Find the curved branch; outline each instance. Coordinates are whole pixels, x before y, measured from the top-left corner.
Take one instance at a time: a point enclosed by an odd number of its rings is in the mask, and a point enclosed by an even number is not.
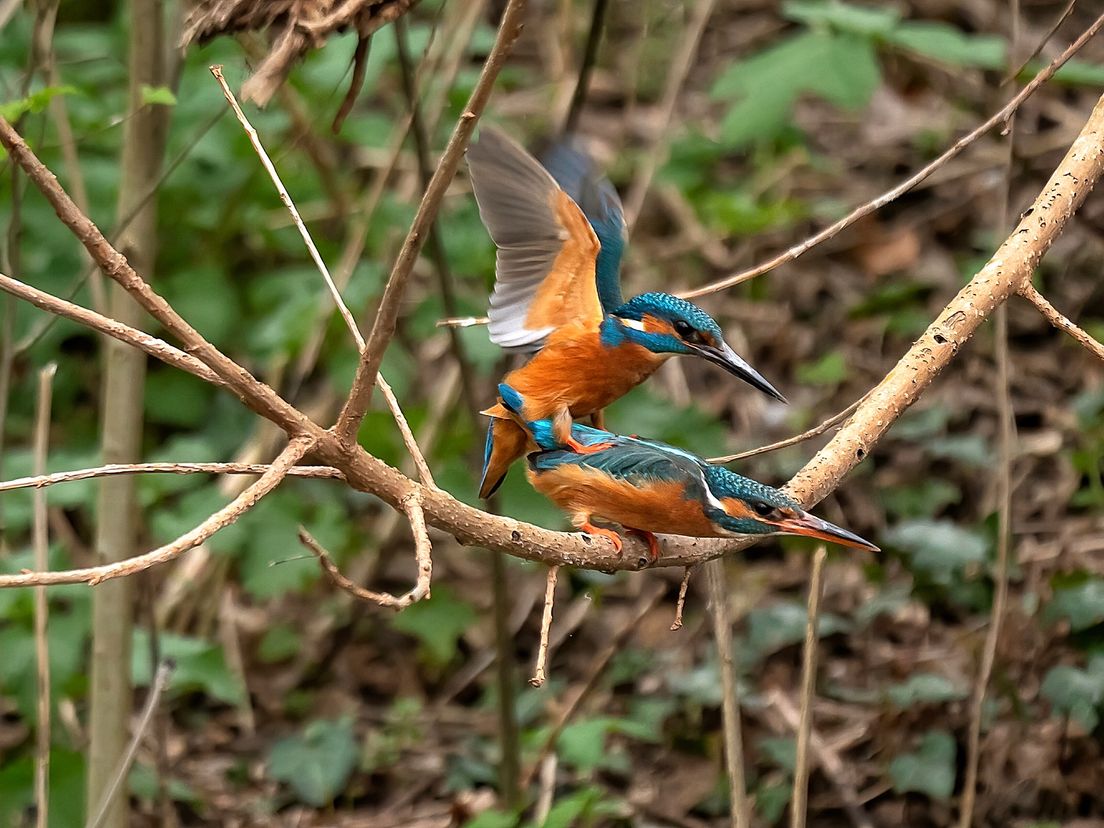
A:
[[[311,437],[297,437],[290,442],[263,475],[227,505],[213,514],[199,525],[170,543],[139,556],[99,566],[61,571],[25,571],[16,575],[0,575],[0,588],[80,583],[85,583],[94,586],[106,580],[128,576],[174,559],[205,541],[219,530],[235,522],[264,496],[276,488],[287,475],[290,468],[311,448],[313,441]]]
[[[1049,302],[1031,283],[1027,282],[1019,291],[1021,295],[1035,306],[1040,312],[1052,325],[1068,334],[1097,358],[1104,360],[1104,345],[1070,320]]]
[[[862,205],[835,223],[776,256],[758,265],[707,285],[677,294],[684,298],[691,299],[723,290],[749,280],[797,259],[813,247],[825,241],[909,191],[951,160],[980,137],[994,128],[1005,123],[1020,106],[1045,83],[1104,26],[1104,13],[1060,55],[1041,71],[1015,96],[1002,108],[987,120],[959,140],[941,155],[909,178],[872,200]]]

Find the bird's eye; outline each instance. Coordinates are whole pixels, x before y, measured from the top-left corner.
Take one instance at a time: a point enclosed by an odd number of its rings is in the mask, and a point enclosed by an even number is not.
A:
[[[758,515],[762,517],[768,517],[775,511],[773,507],[767,503],[760,501],[751,503],[753,511]]]
[[[682,320],[675,321],[673,326],[676,333],[681,337],[685,339],[694,333],[692,327],[686,322]]]

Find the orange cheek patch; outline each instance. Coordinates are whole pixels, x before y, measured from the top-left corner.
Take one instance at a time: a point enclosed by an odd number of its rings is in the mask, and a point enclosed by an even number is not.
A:
[[[649,314],[644,314],[642,320],[644,327],[644,331],[648,333],[667,334],[674,335],[674,329],[672,325],[667,322]]]
[[[757,515],[741,500],[734,498],[722,498],[721,502],[724,509],[729,516],[736,519],[747,519],[761,521],[761,518]]]

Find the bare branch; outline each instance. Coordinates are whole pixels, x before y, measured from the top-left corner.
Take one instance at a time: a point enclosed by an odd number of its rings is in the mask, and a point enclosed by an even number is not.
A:
[[[791,801],[791,828],[805,828],[808,788],[809,764],[808,760],[809,744],[812,722],[812,706],[816,685],[817,635],[819,605],[822,589],[822,574],[827,552],[823,545],[815,551],[811,568],[807,609],[807,620],[803,654],[799,725],[797,730],[793,790]]]
[[[0,493],[27,488],[44,488],[58,484],[111,476],[158,473],[173,474],[210,474],[261,475],[273,467],[269,464],[258,464],[223,462],[203,463],[182,463],[153,462],[129,464],[112,464],[96,467],[31,476],[0,482]],[[328,466],[293,466],[287,470],[287,476],[294,477],[345,480],[341,470]]]
[[[352,441],[369,405],[375,380],[386,348],[394,332],[403,294],[416,260],[438,211],[447,187],[451,182],[477,122],[490,96],[494,83],[521,30],[525,0],[510,0],[503,15],[496,41],[484,65],[483,70],[427,188],[385,287],[365,351],[359,363],[350,395],[339,416],[336,428],[338,438],[347,443]]]
[[[208,367],[197,359],[156,337],[96,312],[54,296],[4,274],[0,273],[0,290],[26,301],[47,312],[70,319],[132,346],[168,364],[178,368],[216,386],[225,386],[225,382]]]
[[[391,387],[380,372],[376,374],[376,385],[380,390],[389,409],[399,429],[402,440],[413,462],[419,478],[424,485],[433,488],[437,488],[433,476],[426,459]]]
[[[50,669],[47,630],[49,609],[46,588],[40,585],[34,592],[34,635],[37,670],[36,691],[37,697],[35,767],[34,781],[36,809],[36,826],[46,828],[48,817],[48,789],[51,735],[50,713],[51,708]],[[48,452],[52,396],[52,384],[57,364],[51,363],[39,371],[34,440],[34,470],[39,474],[45,470]],[[46,492],[36,492],[34,497],[33,540],[35,566],[43,571],[48,567],[49,540]]]
[[[716,0],[695,0],[689,20],[680,40],[667,72],[667,80],[660,106],[660,118],[625,201],[625,218],[630,231],[635,226],[655,173],[666,156],[670,124],[680,96],[680,92],[698,51],[698,46]]]
[[[682,578],[680,584],[675,610],[675,617],[670,627],[670,631],[676,631],[682,628],[683,624],[683,615],[688,586],[694,567],[686,567]]]
[[[357,585],[341,573],[329,554],[313,536],[302,526],[299,530],[299,539],[318,559],[324,571],[335,586],[359,599],[398,611],[418,601],[429,597],[432,571],[431,545],[420,499],[416,494],[405,499],[402,507],[410,522],[415,544],[415,554],[418,570],[415,586],[405,594],[397,597],[389,593],[371,591]]]
[[[1104,345],[1067,318],[1044,297],[1031,283],[1027,282],[1019,290],[1020,295],[1033,304],[1053,326],[1067,333],[1097,358],[1104,360]]]
[[[529,682],[532,687],[541,687],[545,683],[550,631],[553,615],[553,608],[558,577],[559,566],[550,566],[546,578],[546,586],[542,616],[538,651],[534,673]]]
[[[358,351],[363,351],[365,343],[354,318],[344,301],[322,257],[273,163],[265,150],[257,132],[246,116],[224,78],[221,65],[213,65],[208,68],[219,84],[228,103],[247,135],[254,150],[277,190],[280,198],[289,212],[304,242],[357,346]],[[360,43],[368,43],[367,38],[362,38]]]
[[[1104,26],[1104,15],[1102,15],[1060,55],[1039,73],[999,111],[954,144],[940,156],[907,179],[876,198],[858,207],[842,219],[778,255],[758,265],[702,287],[680,293],[683,298],[693,298],[717,292],[749,280],[797,259],[815,246],[834,237],[843,230],[901,196],[919,184],[959,154],[967,147],[995,127],[1002,126],[1015,111],[1040,87],[1045,83]]]
[[[79,583],[85,583],[94,586],[106,580],[128,576],[174,559],[186,551],[204,542],[219,530],[233,523],[276,487],[287,475],[289,469],[313,446],[313,438],[300,436],[292,439],[266,472],[228,505],[217,511],[199,525],[170,543],[139,556],[99,566],[54,572],[47,571],[25,572],[15,575],[0,575],[0,588]]]
[[[0,116],[0,143],[48,200],[61,220],[74,234],[105,273],[130,293],[138,304],[180,340],[185,350],[206,364],[255,411],[293,434],[310,429],[314,424],[267,386],[216,348],[188,323],[136,273],[122,254],[114,248],[92,221],[79,210],[51,172],[44,166],[6,119]],[[321,430],[314,426],[315,433]]]
[[[800,434],[760,447],[731,455],[709,458],[708,462],[716,464],[723,464],[756,456],[795,445],[823,434],[853,414],[865,397],[864,396],[836,414],[812,428]]]

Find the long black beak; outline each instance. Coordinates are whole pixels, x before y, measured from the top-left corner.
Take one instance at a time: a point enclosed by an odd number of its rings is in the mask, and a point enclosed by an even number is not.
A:
[[[820,539],[844,546],[872,551],[881,551],[876,545],[853,533],[838,526],[808,513],[801,513],[796,517],[786,518],[774,524],[784,533],[798,535]]]
[[[778,391],[756,370],[733,350],[727,343],[721,342],[720,346],[690,346],[696,354],[713,363],[718,365],[759,390],[784,403],[788,403],[785,397]]]

